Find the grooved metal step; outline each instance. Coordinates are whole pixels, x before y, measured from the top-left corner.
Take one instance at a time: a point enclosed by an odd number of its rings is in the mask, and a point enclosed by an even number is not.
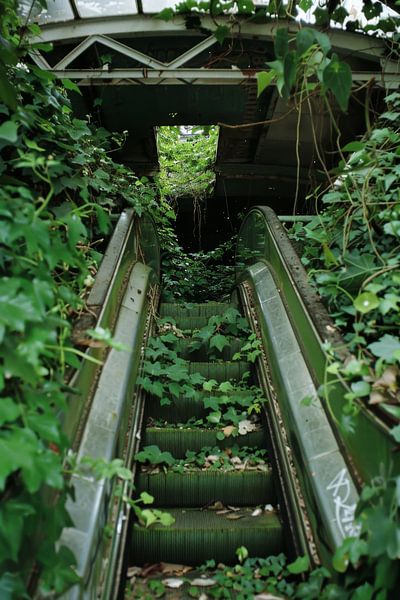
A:
[[[264,471],[256,470],[251,471],[225,470],[221,468],[217,470],[188,470],[182,473],[169,471],[151,474],[140,471],[137,480],[136,488],[138,492],[147,491],[155,498],[154,506],[177,507],[201,507],[214,501],[221,501],[224,505],[247,506],[253,504],[275,504],[276,500],[272,475],[269,469]]]
[[[283,540],[282,527],[276,512],[265,512],[258,516],[251,516],[253,508],[242,509],[243,517],[236,520],[229,520],[226,515],[218,515],[214,511],[185,508],[178,509],[165,507],[167,511],[175,518],[175,523],[168,528],[156,523],[147,529],[134,524],[132,533],[131,554],[131,564],[157,563],[161,561],[194,565],[200,564],[211,558],[218,562],[229,564],[236,562],[235,550],[240,546],[245,546],[248,550],[250,556],[265,556],[277,554],[282,550]]]
[[[218,382],[228,381],[232,379],[236,380],[240,380],[246,372],[251,372],[252,364],[242,361],[233,362],[225,361],[220,363],[214,362],[191,362],[189,365],[189,373],[199,373],[208,379],[214,379]]]
[[[186,422],[191,418],[202,419],[209,413],[209,409],[204,409],[204,400],[210,397],[210,395],[215,396],[222,395],[221,392],[214,391],[212,392],[199,392],[195,397],[191,398],[183,396],[176,398],[172,396],[168,396],[172,404],[160,406],[160,398],[153,396],[149,396],[146,401],[146,405],[145,412],[146,418],[162,419],[170,423]],[[234,391],[234,396],[248,396],[249,392],[244,391]],[[225,393],[224,396],[230,397],[232,393]],[[230,405],[227,402],[227,407]]]
[[[221,353],[216,347],[210,348],[208,343],[195,350],[190,351],[191,344],[193,344],[193,340],[191,338],[178,340],[177,348],[178,355],[186,360],[198,362],[207,362],[209,359],[209,352],[211,351],[217,358],[226,361],[230,361],[235,353],[239,352],[246,342],[246,341],[240,338],[233,338],[229,340],[229,346],[225,346]]]
[[[265,448],[266,443],[264,431],[261,429],[242,435],[225,437],[222,441],[217,439],[217,433],[221,430],[213,429],[197,429],[158,427],[147,427],[144,434],[143,446],[157,445],[161,451],[169,451],[176,458],[185,458],[187,449],[198,453],[205,446],[224,448],[228,448],[234,445],[241,447],[245,446]]]

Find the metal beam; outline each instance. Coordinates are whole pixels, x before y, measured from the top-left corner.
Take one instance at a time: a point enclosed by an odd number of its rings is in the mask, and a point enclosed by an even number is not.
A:
[[[55,71],[63,69],[67,67],[86,50],[94,44],[98,43],[121,54],[141,63],[151,68],[163,68],[167,66],[163,63],[125,45],[113,39],[103,35],[93,35],[84,40],[55,65],[54,69]]]
[[[175,68],[175,69],[180,67],[196,56],[197,56],[202,52],[213,45],[218,41],[214,36],[210,36],[192,48],[185,52],[174,60],[167,64],[169,69]]]
[[[104,17],[59,23],[50,23],[42,26],[40,35],[34,38],[33,41],[70,42],[97,34],[124,37],[147,37],[176,36],[199,37],[199,31],[186,29],[185,18],[176,15],[173,20],[166,22],[149,15],[142,15],[112,17]],[[385,54],[385,40],[338,29],[331,29],[326,32],[330,38],[333,47],[336,51],[344,52],[348,55],[377,61]],[[272,42],[275,32],[280,26],[287,27],[294,35],[303,24],[285,21],[275,21],[268,23],[250,23],[244,18],[236,16],[240,24],[241,38],[257,39]],[[216,27],[210,17],[199,15],[202,27],[212,31]],[[230,17],[220,16],[219,21],[228,23]]]
[[[226,69],[208,69],[204,68],[192,69],[187,68],[173,69],[148,69],[144,68],[126,69],[59,69],[51,69],[57,78],[79,80],[79,85],[102,85],[106,82],[117,84],[142,84],[155,85],[163,82],[176,85],[192,84],[201,85],[236,85],[251,80],[255,80],[257,72],[253,69],[246,70]],[[400,72],[352,71],[353,82],[358,83],[368,82],[374,79],[377,85],[388,87],[400,85]]]

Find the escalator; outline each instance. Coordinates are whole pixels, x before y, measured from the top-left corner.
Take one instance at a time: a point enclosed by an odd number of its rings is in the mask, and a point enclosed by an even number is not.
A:
[[[229,345],[219,352],[203,343],[200,348],[196,347],[192,332],[212,326],[213,321],[219,322],[218,331],[239,312],[234,305],[210,302],[206,304],[193,304],[188,307],[176,304],[161,304],[162,327],[170,326],[166,339],[171,340],[171,330],[185,338],[177,337],[178,356],[187,360],[188,373],[198,375],[198,381],[204,383],[193,396],[167,396],[168,405],[160,406],[160,399],[150,395],[146,396],[145,425],[141,448],[158,448],[160,452],[170,453],[181,466],[181,472],[167,466],[142,465],[137,478],[137,493],[147,492],[155,498],[154,507],[171,515],[175,521],[170,527],[156,524],[146,528],[134,523],[132,527],[129,560],[131,567],[160,563],[172,563],[198,567],[208,560],[231,565],[237,561],[236,550],[243,545],[251,556],[267,556],[291,552],[292,544],[279,511],[277,497],[278,482],[271,467],[265,423],[257,413],[249,418],[246,399],[254,398],[254,389],[258,390],[253,363],[242,360],[232,360],[246,343],[246,336],[230,338]],[[150,597],[152,577],[147,577],[144,583],[139,576],[133,589],[127,592],[126,598]],[[190,574],[183,579],[174,580],[182,585],[180,598],[187,597],[191,578]],[[227,421],[213,427],[209,421],[221,421],[233,406],[233,424]],[[192,465],[194,454],[205,457],[205,465],[196,468]],[[218,355],[209,361],[209,353]],[[216,391],[206,391],[212,386]],[[256,409],[261,409],[261,400]]]
[[[77,458],[88,455],[108,460],[117,459],[135,473],[133,498],[154,496],[145,523],[125,498],[133,492],[126,481],[122,492],[115,496],[115,481],[73,475],[75,495],[67,505],[74,526],[65,529],[60,542],[74,552],[82,585],[73,587],[63,598],[70,600],[92,599],[111,600],[163,597],[170,599],[195,597],[192,583],[217,579],[217,570],[243,559],[243,551],[261,559],[284,552],[289,561],[304,555],[313,566],[332,566],[332,556],[345,537],[359,534],[353,519],[360,486],[378,474],[383,463],[398,472],[400,459],[388,426],[360,400],[357,415],[357,437],[337,426],[348,388],[327,372],[326,344],[340,349],[341,341],[323,307],[307,282],[307,276],[276,215],[264,206],[250,210],[239,233],[236,254],[236,283],[229,303],[158,304],[160,259],[155,225],[147,218],[135,220],[132,213],[122,214],[87,304],[100,325],[112,329],[114,341],[126,350],[110,349],[100,370],[88,360],[74,380],[82,395],[74,398],[74,409],[65,421],[67,430],[75,431]],[[154,367],[154,382],[163,380],[168,389],[152,388],[145,383],[146,363],[159,363],[162,356],[170,361],[162,373]],[[230,339],[228,344],[210,343],[209,329]],[[254,355],[243,350],[251,337],[259,351]],[[329,400],[320,397],[317,388],[329,385]],[[161,583],[172,573],[175,587]],[[237,331],[225,329],[233,322],[241,324]],[[168,386],[167,372],[179,386]],[[176,368],[185,376],[177,380]],[[103,349],[89,348],[92,355]]]

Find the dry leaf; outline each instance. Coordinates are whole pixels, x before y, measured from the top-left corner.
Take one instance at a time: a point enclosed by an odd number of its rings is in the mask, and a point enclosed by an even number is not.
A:
[[[170,563],[162,562],[160,564],[162,574],[166,575],[168,574],[183,575],[188,572],[194,569],[193,568],[193,567],[186,565]]]
[[[128,568],[127,575],[128,578],[134,577],[142,574],[143,569],[141,567],[135,566],[133,566]]]
[[[397,378],[400,372],[396,366],[393,365],[386,368],[381,377],[374,382],[372,387],[375,389],[378,388],[387,388],[392,391],[396,391],[397,387]]]
[[[243,515],[235,513],[230,513],[224,517],[230,520],[237,520],[242,518],[246,515]]]
[[[252,517],[256,517],[261,515],[263,511],[262,510],[261,508],[256,508],[251,514]]]
[[[213,510],[218,511],[216,510],[221,510],[225,509],[225,507],[222,502],[218,500],[211,504],[206,508],[209,510]]]
[[[231,425],[223,428],[222,431],[224,433],[225,437],[228,437],[232,434],[235,429],[235,427]]]
[[[143,577],[147,577],[150,575],[161,571],[161,563],[154,563],[143,568],[141,575]]]
[[[179,578],[166,578],[168,579],[163,579],[162,582],[165,586],[169,588],[176,589],[180,588],[184,583],[184,580]]]
[[[374,404],[379,404],[387,401],[387,399],[384,394],[378,391],[374,390],[370,394],[368,403],[373,405]]]

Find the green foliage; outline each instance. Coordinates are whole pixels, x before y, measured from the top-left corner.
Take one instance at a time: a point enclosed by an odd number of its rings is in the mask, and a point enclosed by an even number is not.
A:
[[[400,240],[395,226],[400,212],[399,197],[400,95],[394,92],[387,98],[388,110],[364,140],[350,143],[342,151],[351,152],[346,162],[342,161],[337,172],[339,184],[322,198],[324,209],[318,217],[304,227],[303,231],[306,239],[303,260],[309,270],[311,278],[344,336],[351,358],[344,365],[332,354],[328,372],[349,382],[350,391],[347,395],[346,424],[356,409],[354,399],[361,398],[373,405],[398,405],[400,398],[399,382],[400,340],[398,333],[400,296],[398,292],[400,279]]]
[[[328,91],[332,92],[342,111],[346,111],[351,92],[352,80],[351,70],[347,63],[340,61],[336,54],[330,56],[331,46],[328,35],[311,28],[304,27],[297,32],[296,36],[289,40],[288,28],[281,28],[277,30],[274,41],[275,61],[266,64],[271,68],[266,72],[257,73],[258,87],[258,95],[262,93],[267,86],[275,84],[280,94],[287,100],[291,94],[298,95],[302,101],[303,94],[318,91],[325,97]]]
[[[162,295],[163,301],[203,302],[213,300],[222,300],[228,297],[233,287],[234,281],[233,251],[234,245],[234,237],[209,252],[202,251],[186,254],[178,244],[176,236],[171,227],[165,227],[160,235],[161,243],[163,250],[162,259],[163,281],[163,290]]]
[[[175,14],[190,15],[191,19],[187,17],[187,26],[192,28],[194,24],[200,25],[199,14],[209,14],[213,19],[215,26],[213,33],[220,44],[231,35],[236,23],[234,19],[230,28],[218,22],[217,17],[227,14],[236,14],[260,21],[262,19],[267,22],[280,19],[284,20],[305,19],[301,11],[308,13],[308,18],[314,19],[317,26],[323,28],[331,26],[340,26],[349,31],[356,31],[370,34],[397,33],[400,22],[398,15],[383,15],[382,3],[369,0],[360,0],[359,13],[355,16],[350,12],[339,2],[322,4],[308,0],[301,0],[295,3],[272,0],[261,6],[252,0],[221,0],[217,2],[213,0],[185,0],[176,4],[175,9],[167,8],[160,12],[158,17],[167,21],[172,20]]]
[[[212,191],[215,179],[215,175],[212,169],[215,158],[218,135],[218,127],[192,127],[185,133],[184,128],[176,126],[163,126],[158,129],[157,136],[157,142],[159,154],[160,172],[158,179],[158,184],[161,195],[175,201],[178,197],[190,197],[197,201],[208,196]]]
[[[359,598],[358,590],[362,588],[369,591],[365,598],[389,598],[398,591],[400,583],[400,576],[397,567],[400,556],[400,476],[387,479],[380,477],[367,486],[363,488],[356,514],[361,525],[361,535],[357,538],[347,538],[335,555],[333,564],[336,570],[346,574],[345,581],[346,589],[351,590],[350,598]]]
[[[66,382],[73,369],[78,367],[83,353],[70,340],[73,319],[85,309],[85,300],[101,257],[102,243],[110,228],[110,213],[126,205],[133,206],[137,214],[158,210],[154,191],[136,178],[131,171],[111,160],[110,153],[124,143],[125,135],[113,135],[85,120],[75,118],[65,88],[76,94],[76,85],[66,81],[61,86],[52,75],[32,64],[28,54],[27,34],[39,34],[36,24],[20,28],[14,2],[3,0],[0,5],[0,203],[1,220],[0,229],[2,279],[0,283],[0,394],[0,445],[1,449],[0,486],[3,496],[0,508],[0,589],[7,590],[8,598],[23,598],[30,574],[34,571],[40,575],[39,587],[42,594],[59,594],[77,580],[72,553],[55,545],[63,528],[71,524],[64,504],[72,489],[63,476],[63,460],[70,444],[62,431],[59,415],[68,409]],[[93,330],[92,334],[99,343],[114,344],[108,331]]]
[[[238,469],[254,469],[265,470],[267,467],[267,452],[263,449],[253,448],[245,446],[240,447],[233,443],[231,448],[222,450],[218,447],[203,447],[198,453],[187,449],[185,458],[181,459],[177,459],[168,452],[163,452],[156,446],[148,446],[143,448],[140,452],[135,455],[135,459],[146,466],[146,470],[150,470],[155,473],[160,467],[164,468],[168,468],[175,472],[183,473],[188,470],[203,469],[228,471]]]

